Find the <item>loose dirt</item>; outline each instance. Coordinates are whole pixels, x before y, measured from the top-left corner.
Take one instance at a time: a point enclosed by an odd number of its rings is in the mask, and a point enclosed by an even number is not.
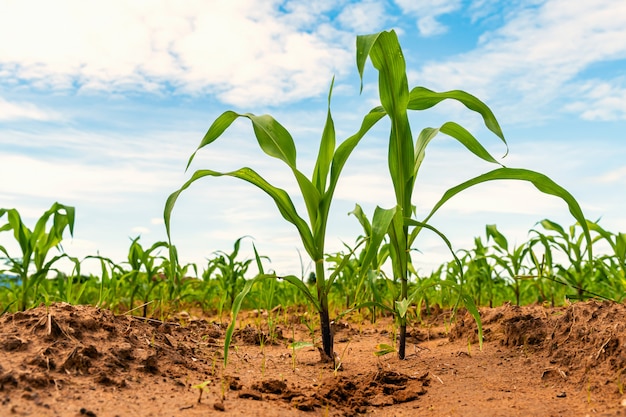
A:
[[[394,354],[375,356],[378,344],[392,344],[394,336],[391,319],[380,319],[374,324],[351,317],[334,325],[337,365],[322,363],[316,347],[307,346],[294,350],[288,346],[294,341],[311,342],[312,334],[302,322],[308,319],[307,313],[276,311],[272,313],[274,328],[268,327],[267,311],[240,314],[240,329],[235,333],[227,367],[223,368],[224,323],[183,313],[165,323],[112,313],[95,307],[58,304],[0,317],[0,415],[5,416],[230,416],[591,416],[626,416],[624,385],[626,378],[626,305],[610,303],[586,302],[559,308],[505,306],[481,310],[485,342],[480,350],[475,321],[461,312],[454,324],[450,324],[449,313],[433,308],[410,328],[406,360],[399,361]]]

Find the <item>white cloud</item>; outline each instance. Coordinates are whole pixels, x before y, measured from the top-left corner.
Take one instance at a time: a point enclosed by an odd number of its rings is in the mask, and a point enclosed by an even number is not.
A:
[[[373,33],[382,29],[382,27],[386,22],[387,17],[385,13],[385,4],[375,0],[367,0],[360,3],[352,3],[346,6],[341,12],[338,17],[338,21],[342,26],[360,34]]]
[[[55,112],[47,110],[44,110],[31,103],[19,102],[10,102],[0,97],[0,120],[13,120],[26,119],[42,121],[54,120],[59,118],[59,115]]]
[[[564,0],[550,0],[538,6],[534,4],[525,5],[505,17],[509,20],[499,29],[483,34],[477,49],[443,62],[426,64],[419,73],[414,72],[409,75],[413,84],[417,83],[439,89],[462,88],[500,107],[499,113],[512,115],[507,122],[519,122],[532,118],[536,120],[554,114],[555,101],[577,99],[570,94],[579,91],[577,77],[594,63],[626,59],[626,2],[611,0],[572,3]],[[601,117],[588,113],[586,117]]]
[[[597,180],[602,183],[617,183],[622,181],[626,181],[626,165],[612,170],[604,175],[598,177]]]
[[[240,0],[236,1],[180,2],[168,0],[156,3],[125,2],[121,0],[97,3],[87,3],[77,0],[53,1],[0,2],[0,38],[13,40],[0,45],[0,69],[7,80],[25,80],[39,87],[70,88],[76,84],[83,90],[121,91],[126,89],[159,90],[168,86],[190,93],[212,92],[229,104],[244,105],[250,102],[276,104],[322,93],[334,72],[340,72],[351,63],[351,45],[325,24],[326,18],[292,3],[292,12],[280,12],[278,1]]]
[[[88,201],[109,201],[121,198],[122,193],[153,192],[163,188],[174,189],[178,186],[177,179],[171,177],[161,171],[161,175],[155,175],[155,171],[149,171],[138,166],[97,166],[86,163],[52,160],[48,161],[22,155],[4,155],[0,170],[0,178],[19,178],[19,181],[3,181],[3,192],[12,195],[28,195],[65,201],[69,200]]]
[[[626,120],[626,88],[620,80],[612,80],[606,81],[596,80],[592,80],[583,84],[579,90],[578,100],[565,107],[566,109],[580,114],[580,117],[586,120],[609,121],[622,120]]]
[[[417,17],[417,27],[421,35],[426,37],[441,34],[447,32],[447,27],[436,20],[439,16],[453,12],[460,9],[462,2],[458,0],[394,0],[401,8],[403,12]]]

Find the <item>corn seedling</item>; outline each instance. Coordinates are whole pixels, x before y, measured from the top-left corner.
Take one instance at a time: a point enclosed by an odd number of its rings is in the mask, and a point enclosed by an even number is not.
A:
[[[18,302],[18,310],[23,311],[30,305],[31,297],[38,297],[38,287],[58,260],[66,256],[62,253],[48,260],[48,256],[51,249],[56,248],[62,252],[61,244],[65,230],[69,229],[69,234],[73,236],[75,213],[74,207],[64,205],[57,202],[39,218],[33,230],[29,229],[23,222],[20,215],[16,209],[0,209],[0,220],[6,213],[7,223],[0,226],[0,232],[12,230],[21,251],[21,257],[14,257],[10,255],[4,246],[0,245],[0,251],[6,257],[5,261],[10,268],[6,270],[0,270],[1,273],[7,271],[17,275],[20,283]],[[46,230],[49,220],[53,220],[50,228]]]
[[[210,380],[206,380],[201,383],[194,385],[190,388],[199,390],[199,395],[197,401],[198,404],[202,403],[201,402],[203,393],[208,389],[207,387],[211,382]]]
[[[316,346],[313,343],[305,341],[294,341],[288,345],[288,348],[292,350],[292,368],[293,372],[295,372],[297,363],[297,351],[307,347],[312,347]],[[294,332],[294,336],[295,338],[295,334]]]
[[[572,215],[583,227],[588,246],[591,251],[591,238],[581,209],[571,194],[544,175],[530,170],[506,168],[495,159],[471,133],[457,123],[447,122],[438,128],[427,127],[422,130],[414,144],[407,110],[426,110],[445,100],[454,100],[482,116],[485,126],[507,146],[506,141],[499,125],[490,108],[477,98],[463,91],[457,90],[439,93],[420,86],[409,90],[404,57],[396,33],[392,31],[357,37],[357,64],[362,83],[365,64],[368,56],[379,75],[379,94],[382,107],[375,108],[372,112],[382,113],[390,119],[391,125],[389,140],[388,166],[395,193],[396,203],[391,221],[385,224],[389,238],[393,273],[400,280],[401,292],[400,299],[396,301],[396,306],[404,308],[406,301],[410,301],[408,291],[408,276],[410,260],[410,249],[417,236],[424,227],[444,236],[427,223],[440,207],[459,192],[484,182],[496,180],[521,180],[530,182],[541,192],[559,197],[566,202]],[[422,222],[412,221],[414,208],[412,198],[418,172],[425,156],[425,148],[439,133],[443,133],[456,140],[479,159],[502,166],[494,170],[469,180],[446,191]],[[400,338],[398,355],[402,360],[405,356],[406,316],[398,311]],[[467,306],[478,322],[477,311]]]
[[[395,353],[396,349],[392,346],[388,344],[382,343],[381,343],[376,346],[376,350],[372,353],[376,356],[379,357],[387,355],[391,353]]]

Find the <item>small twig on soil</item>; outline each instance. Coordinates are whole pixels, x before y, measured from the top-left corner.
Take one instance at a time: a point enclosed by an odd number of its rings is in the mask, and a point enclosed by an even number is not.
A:
[[[155,301],[154,300],[150,301],[130,310],[129,310],[122,315],[130,315],[130,313],[139,309],[143,308],[143,307],[153,303]]]
[[[612,334],[602,345],[598,351],[595,356],[596,361],[597,360],[604,350],[604,349],[611,340],[613,336]]]
[[[440,377],[431,372],[430,371],[430,375],[431,375],[435,378],[443,385],[444,383]]]

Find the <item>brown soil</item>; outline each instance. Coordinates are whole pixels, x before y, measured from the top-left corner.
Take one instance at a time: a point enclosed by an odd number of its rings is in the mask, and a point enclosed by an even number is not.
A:
[[[3,316],[0,320],[0,416],[204,416],[208,415],[283,416],[566,416],[626,415],[626,397],[623,386],[626,375],[626,306],[622,304],[587,302],[558,308],[504,306],[481,311],[485,336],[484,346],[480,351],[473,318],[461,314],[455,326],[446,325],[446,315],[438,310],[408,332],[407,358],[401,362],[392,354],[378,357],[373,354],[379,343],[391,344],[393,327],[389,320],[360,323],[353,318],[335,325],[335,346],[341,366],[336,370],[332,364],[320,362],[320,353],[310,346],[294,351],[288,347],[294,335],[297,341],[312,340],[301,320],[306,314],[278,312],[273,344],[269,344],[267,321],[263,314],[241,314],[242,329],[236,333],[226,369],[221,366],[225,327],[212,321],[181,314],[174,323],[143,320],[88,306],[54,305]]]

